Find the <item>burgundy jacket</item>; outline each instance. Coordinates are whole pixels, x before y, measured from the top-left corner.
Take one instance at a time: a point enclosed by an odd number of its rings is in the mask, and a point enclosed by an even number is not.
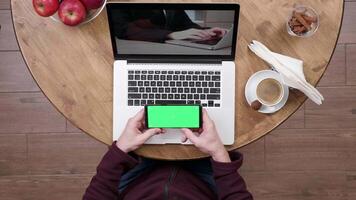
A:
[[[218,196],[212,192],[208,185],[190,172],[185,170],[176,168],[170,164],[162,166],[145,173],[129,184],[129,185],[120,195],[118,191],[118,187],[121,175],[136,166],[138,162],[136,159],[120,150],[114,142],[105,155],[97,168],[97,173],[92,179],[83,197],[83,200],[115,200],[119,199],[130,200],[155,200],[159,199],[190,200],[208,200],[212,199],[231,200],[253,200],[252,195],[248,192],[244,181],[237,171],[242,164],[243,159],[241,154],[237,152],[230,152],[232,163],[222,163],[211,160],[215,180],[217,188]]]

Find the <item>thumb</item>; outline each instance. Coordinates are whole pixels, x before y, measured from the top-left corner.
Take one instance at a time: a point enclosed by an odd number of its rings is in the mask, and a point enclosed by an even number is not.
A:
[[[198,138],[190,129],[183,128],[185,129],[181,129],[184,134],[191,142],[195,144],[196,142],[197,144]]]
[[[184,143],[186,142],[188,138],[187,138],[185,134],[183,133],[181,136],[181,142]]]
[[[162,132],[162,130],[158,128],[153,128],[155,129],[149,129],[142,133],[142,138],[143,136],[144,140],[146,140],[153,136],[153,135],[157,135],[155,134]]]

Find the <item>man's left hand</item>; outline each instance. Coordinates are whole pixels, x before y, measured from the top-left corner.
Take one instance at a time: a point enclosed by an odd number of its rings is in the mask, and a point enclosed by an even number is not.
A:
[[[158,128],[145,130],[144,119],[144,110],[142,109],[141,111],[137,113],[134,117],[130,118],[127,123],[125,128],[116,143],[117,147],[126,153],[133,151],[140,147],[147,140],[154,135],[161,133],[163,133],[163,130]]]

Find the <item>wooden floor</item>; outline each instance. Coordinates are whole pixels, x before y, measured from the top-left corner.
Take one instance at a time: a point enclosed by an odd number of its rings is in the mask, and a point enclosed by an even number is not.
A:
[[[241,171],[256,200],[356,200],[356,0],[346,1],[343,25],[338,45],[330,65],[318,88],[324,94],[326,101],[322,106],[317,106],[309,101],[286,122],[267,136],[241,150],[245,156],[245,163]],[[73,200],[80,199],[82,194],[95,170],[97,164],[106,150],[106,146],[91,138],[74,127],[53,107],[37,87],[28,71],[19,51],[14,34],[9,6],[9,0],[0,0],[0,23],[2,27],[0,31],[0,200],[7,200]]]

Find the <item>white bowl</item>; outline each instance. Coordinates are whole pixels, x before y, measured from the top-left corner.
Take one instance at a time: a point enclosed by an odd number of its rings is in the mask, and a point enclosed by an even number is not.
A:
[[[90,22],[96,18],[102,11],[105,7],[107,2],[107,0],[103,0],[103,3],[101,7],[96,9],[89,10],[89,12],[88,12],[85,20],[79,24],[75,26],[83,25]],[[59,17],[58,14],[58,12],[55,13],[55,14],[50,17],[53,20],[57,22],[63,23],[62,22]]]

